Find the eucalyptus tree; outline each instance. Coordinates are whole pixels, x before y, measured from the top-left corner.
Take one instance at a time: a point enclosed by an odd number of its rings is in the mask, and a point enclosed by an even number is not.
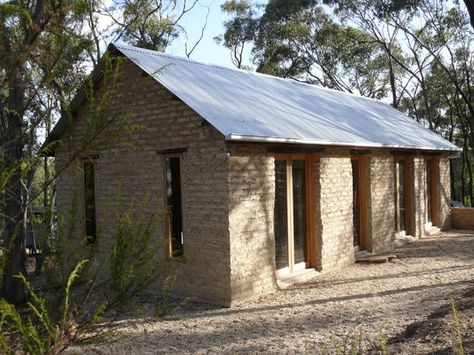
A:
[[[214,38],[216,42],[223,45],[230,50],[230,56],[233,63],[237,68],[242,68],[244,64],[244,56],[247,46],[251,46],[256,36],[259,20],[259,10],[260,6],[252,3],[248,0],[230,0],[221,5],[221,10],[231,16],[231,19],[224,22],[225,33]]]
[[[80,81],[83,59],[81,53],[89,44],[88,36],[82,36],[82,14],[85,8],[85,1],[54,0],[46,1],[20,1],[12,0],[0,3],[0,85],[2,92],[0,99],[0,127],[3,178],[4,224],[3,236],[4,242],[2,294],[7,300],[18,303],[24,300],[23,283],[14,276],[24,271],[23,260],[23,223],[26,212],[26,204],[24,192],[25,175],[31,177],[32,163],[32,156],[36,149],[38,129],[50,120],[51,115],[71,92],[71,83]]]
[[[257,71],[273,75],[291,78],[350,92],[357,92],[365,96],[381,98],[385,95],[388,71],[384,54],[372,39],[356,28],[343,26],[321,6],[315,0],[301,0],[295,1],[271,0],[264,6],[249,2],[232,0],[225,3],[221,8],[233,17],[225,23],[225,32],[220,38],[223,45],[230,49],[236,66],[241,67],[244,46],[251,46],[253,62],[257,65]]]
[[[468,11],[470,18],[470,22],[472,27],[474,28],[474,0],[464,0],[465,5]]]
[[[2,272],[1,294],[8,302],[21,303],[25,299],[23,283],[14,276],[24,272],[24,235],[27,211],[31,201],[29,193],[34,173],[39,161],[35,156],[39,148],[39,136],[46,134],[58,116],[69,114],[69,103],[93,65],[97,65],[102,55],[107,41],[121,39],[132,44],[163,50],[183,31],[179,21],[197,4],[197,0],[192,2],[168,0],[128,0],[110,4],[97,0],[0,0],[0,219],[4,220],[0,233],[4,245],[0,268]]]

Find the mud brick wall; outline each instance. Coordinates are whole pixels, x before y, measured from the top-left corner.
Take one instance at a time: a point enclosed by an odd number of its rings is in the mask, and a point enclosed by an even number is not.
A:
[[[378,253],[391,250],[393,246],[395,226],[395,208],[394,161],[393,155],[388,154],[378,153],[378,155],[370,156],[368,165],[369,187],[369,198],[367,204],[368,211],[367,215],[368,219],[368,238],[371,242],[371,252]]]
[[[352,169],[350,155],[346,152],[334,150],[336,151],[330,151],[322,155],[319,160],[319,186],[314,190],[319,192],[320,196],[316,198],[317,209],[320,213],[320,230],[315,232],[320,245],[321,269],[325,270],[340,267],[354,262],[353,233],[352,192]]]
[[[112,141],[107,141],[81,153],[82,156],[100,154],[95,161],[96,216],[101,256],[97,265],[107,271],[107,264],[116,231],[116,215],[134,205],[133,209],[138,209],[144,201],[150,214],[162,214],[165,202],[163,187],[164,172],[163,157],[158,151],[165,149],[182,148],[186,149],[182,156],[182,190],[184,241],[184,257],[170,259],[172,270],[177,273],[175,293],[223,305],[229,305],[231,300],[230,277],[230,261],[227,150],[222,136],[191,109],[154,80],[142,74],[139,68],[129,62],[124,62],[115,91],[111,94],[107,116],[117,118],[108,128],[110,134],[126,118],[127,124],[141,126],[138,130],[114,137]],[[70,215],[72,200],[77,202],[77,222],[76,234],[83,235],[83,201],[82,172],[76,167],[80,164],[76,159],[58,179],[57,206],[66,218]],[[92,114],[85,103],[75,118],[72,130],[74,139],[67,132],[64,136],[64,144],[56,150],[56,163],[59,169],[67,163],[87,131],[87,120]],[[157,227],[155,239],[156,251],[166,260],[165,226],[162,218]],[[100,86],[96,93],[99,97],[103,91]]]
[[[229,160],[229,217],[231,268],[230,280],[232,292],[232,299],[236,301],[272,291],[276,289],[275,264],[274,213],[275,185],[275,171],[273,154],[267,152],[263,145],[238,145],[231,148]]]
[[[415,230],[416,232],[414,236],[418,238],[424,236],[424,227],[427,221],[427,208],[426,203],[427,199],[426,174],[426,160],[422,157],[414,157],[414,200]]]
[[[449,158],[445,156],[439,159],[439,167],[438,171],[439,175],[439,181],[437,195],[439,199],[438,203],[439,209],[439,223],[438,227],[442,229],[449,229],[451,226],[451,214],[450,203],[451,199],[450,176],[450,167]]]

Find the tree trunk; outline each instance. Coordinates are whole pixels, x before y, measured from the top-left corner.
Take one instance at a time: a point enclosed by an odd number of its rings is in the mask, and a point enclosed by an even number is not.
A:
[[[5,162],[7,167],[15,168],[13,173],[6,185],[5,202],[5,231],[4,235],[5,253],[5,266],[3,272],[3,281],[1,290],[1,294],[6,300],[15,304],[22,304],[25,300],[25,291],[23,283],[14,276],[25,272],[24,264],[25,258],[23,238],[23,212],[21,174],[21,160],[23,156],[22,131],[22,125],[24,109],[23,94],[24,93],[20,70],[16,68],[9,86],[9,93],[7,119],[6,143]]]
[[[464,0],[464,2],[467,8],[470,18],[470,22],[473,28],[474,28],[474,0]]]
[[[469,205],[470,207],[474,207],[473,194],[473,174],[472,167],[469,155],[469,149],[468,149],[465,156],[466,158],[466,162],[468,174],[468,182],[467,191],[469,198]]]
[[[392,96],[392,106],[395,108],[399,107],[398,106],[397,94],[396,89],[395,75],[393,65],[391,54],[391,53],[390,49],[387,54],[388,54],[388,58],[389,76],[391,90]]]
[[[465,162],[466,146],[464,145],[462,153],[462,157],[461,176],[461,200],[464,205],[465,203]]]

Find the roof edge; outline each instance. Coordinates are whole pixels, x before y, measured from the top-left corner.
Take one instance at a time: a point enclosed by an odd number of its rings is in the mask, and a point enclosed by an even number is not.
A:
[[[235,134],[231,134],[226,136],[225,137],[226,141],[241,142],[270,143],[282,143],[291,144],[312,145],[316,145],[349,147],[372,148],[384,148],[403,149],[436,151],[453,152],[459,152],[463,150],[458,147],[452,149],[448,148],[421,147],[413,146],[395,145],[376,143],[362,143],[338,142],[319,140],[292,138],[271,137],[239,135]]]

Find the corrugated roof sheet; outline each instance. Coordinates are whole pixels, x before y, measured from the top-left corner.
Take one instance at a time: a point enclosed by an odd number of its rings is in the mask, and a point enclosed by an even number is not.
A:
[[[114,44],[117,49],[183,101],[224,135],[227,140],[290,142],[295,143],[339,145],[367,147],[385,147],[439,150],[459,150],[456,146],[421,125],[403,113],[380,101],[294,81],[246,71],[230,69],[198,62],[153,51],[133,47],[121,44]]]

